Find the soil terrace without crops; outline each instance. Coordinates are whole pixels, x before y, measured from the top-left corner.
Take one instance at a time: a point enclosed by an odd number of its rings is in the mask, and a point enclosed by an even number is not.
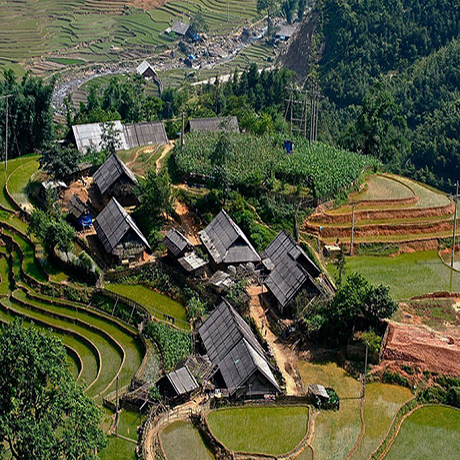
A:
[[[360,191],[349,196],[349,203],[336,209],[329,209],[327,205],[320,205],[312,216],[305,222],[304,231],[315,234],[319,234],[324,243],[330,243],[342,238],[348,241],[351,235],[352,213],[352,205],[355,204],[355,220],[354,239],[356,243],[364,242],[368,243],[379,242],[403,242],[423,240],[427,242],[448,236],[452,232],[454,204],[452,200],[444,194],[412,180],[399,176],[384,174],[377,174],[369,177]]]

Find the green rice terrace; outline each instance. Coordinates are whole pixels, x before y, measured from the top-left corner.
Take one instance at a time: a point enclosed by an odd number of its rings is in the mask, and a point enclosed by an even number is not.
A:
[[[249,22],[258,17],[255,0],[226,1],[220,0],[202,0],[191,2],[175,0],[165,2],[154,0],[143,0],[127,2],[119,0],[72,0],[63,4],[47,0],[38,2],[27,0],[20,0],[3,8],[0,14],[0,66],[12,68],[20,72],[31,65],[37,71],[63,70],[67,67],[85,64],[118,62],[120,49],[126,55],[150,47],[161,47],[175,40],[163,32],[177,19],[189,20],[200,8],[211,32],[228,33],[236,27]]]

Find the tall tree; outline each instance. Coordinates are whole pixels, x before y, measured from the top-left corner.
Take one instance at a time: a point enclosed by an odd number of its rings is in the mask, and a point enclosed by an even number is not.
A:
[[[9,449],[7,456],[17,460],[39,460],[62,459],[96,460],[95,450],[101,450],[106,444],[105,436],[99,427],[102,417],[102,412],[75,381],[69,372],[65,350],[61,342],[49,334],[43,334],[32,326],[27,329],[17,321],[1,328],[0,339],[0,458],[5,458],[4,446],[7,445]]]

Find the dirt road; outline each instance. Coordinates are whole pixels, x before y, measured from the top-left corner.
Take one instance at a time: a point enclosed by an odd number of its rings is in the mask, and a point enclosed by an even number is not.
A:
[[[251,297],[250,304],[250,315],[255,321],[263,337],[269,344],[273,352],[274,357],[286,383],[286,393],[289,395],[300,395],[300,389],[295,380],[295,372],[291,364],[293,351],[288,347],[282,344],[272,331],[270,329],[262,306],[260,302],[259,295],[262,291],[260,285],[252,285],[248,287],[248,293]]]

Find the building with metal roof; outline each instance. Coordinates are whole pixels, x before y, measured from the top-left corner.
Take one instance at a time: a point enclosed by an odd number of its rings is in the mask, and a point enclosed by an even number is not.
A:
[[[93,149],[100,150],[102,146],[102,139],[104,131],[109,124],[113,124],[113,129],[115,137],[115,150],[127,150],[136,147],[155,144],[167,144],[168,140],[163,122],[146,122],[122,125],[120,120],[104,123],[95,123],[71,126],[77,148],[81,153],[85,154],[88,148]]]
[[[251,263],[258,263],[262,260],[259,255],[242,231],[223,209],[205,229],[199,232],[200,238],[211,258],[217,268],[224,268],[229,265],[235,265]]]
[[[208,118],[190,119],[187,124],[185,128],[185,133],[190,132],[199,132],[204,133],[224,131],[229,132],[239,132],[239,127],[238,120],[236,116],[231,116],[227,117],[218,117]]]
[[[262,347],[246,322],[227,301],[223,300],[214,310],[201,326],[198,331],[209,358],[217,370],[214,379],[217,386],[221,381],[230,394],[238,396],[244,394],[251,396],[270,394],[276,393],[280,391]]]
[[[145,60],[136,68],[136,72],[141,75],[145,78],[154,78],[158,76],[157,73],[153,67]]]
[[[279,30],[275,33],[275,38],[279,39],[280,40],[289,40],[290,38],[294,33],[297,27],[294,25],[284,24],[286,25],[281,26]]]
[[[162,122],[143,122],[141,123],[127,124],[123,126],[123,131],[126,143],[129,148],[139,147],[149,145],[161,145],[169,142],[166,133],[164,125]]]
[[[98,169],[94,174],[93,179],[101,195],[106,196],[106,198],[115,197],[122,203],[127,205],[135,203],[134,188],[138,183],[138,181],[134,174],[116,154],[112,154]]]
[[[179,21],[175,21],[175,22],[171,28],[170,31],[176,33],[177,35],[184,36],[186,35],[189,29],[190,25],[187,23],[177,20]]]
[[[194,390],[198,388],[198,384],[186,365],[165,375],[164,379],[161,379],[158,385],[162,394],[168,397],[178,397],[190,394]]]
[[[208,262],[197,254],[195,251],[193,251],[178,259],[178,262],[185,271],[189,274],[196,276],[200,276],[204,273],[204,269],[208,264]]]
[[[276,300],[277,306],[281,313],[285,313],[288,308],[291,307],[297,295],[302,291],[306,289],[310,292],[312,296],[320,295],[324,292],[316,279],[321,273],[321,271],[305,252],[292,238],[284,229],[274,239],[262,254],[262,263],[268,269],[269,274],[265,281],[266,287]]]
[[[114,256],[115,261],[124,263],[135,262],[139,262],[146,259],[145,251],[151,249],[148,242],[132,218],[114,197],[107,205],[94,221],[94,227],[99,238],[106,252]]]
[[[123,127],[120,120],[108,123],[96,123],[77,125],[72,126],[72,129],[77,148],[82,154],[86,153],[87,149],[93,149],[100,150],[104,131],[112,123],[115,140],[116,150],[127,150],[128,148],[123,132]]]

